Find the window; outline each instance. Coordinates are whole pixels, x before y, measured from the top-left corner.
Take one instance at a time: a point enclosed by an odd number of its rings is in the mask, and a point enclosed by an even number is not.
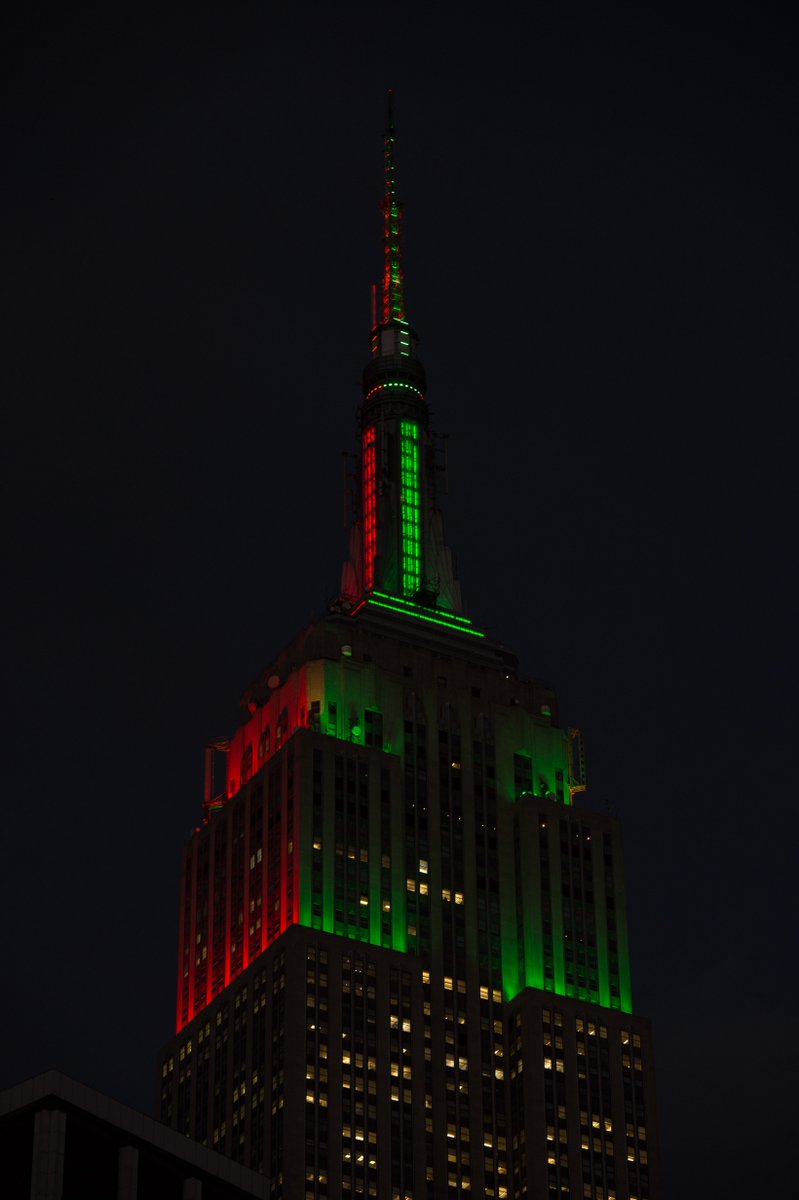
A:
[[[364,744],[368,746],[383,748],[383,718],[382,713],[374,710],[366,709],[364,716]]]

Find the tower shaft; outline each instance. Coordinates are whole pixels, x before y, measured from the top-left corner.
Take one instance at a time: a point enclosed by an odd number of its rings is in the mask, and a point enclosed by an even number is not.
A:
[[[350,542],[350,554],[342,575],[342,607],[347,611],[385,597],[435,612],[460,614],[462,610],[460,590],[451,553],[444,542],[443,525],[436,498],[436,458],[426,399],[426,375],[418,354],[418,335],[406,318],[402,253],[402,205],[397,196],[394,155],[396,134],[390,93],[384,148],[383,244],[384,268],[380,314],[370,333],[370,357],[363,372],[356,518]]]

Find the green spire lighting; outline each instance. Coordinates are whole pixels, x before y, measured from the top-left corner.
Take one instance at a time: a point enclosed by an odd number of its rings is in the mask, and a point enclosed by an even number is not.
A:
[[[412,597],[419,589],[421,582],[421,518],[419,452],[419,426],[416,422],[404,420],[400,423],[401,517],[402,565],[402,591],[405,596]]]

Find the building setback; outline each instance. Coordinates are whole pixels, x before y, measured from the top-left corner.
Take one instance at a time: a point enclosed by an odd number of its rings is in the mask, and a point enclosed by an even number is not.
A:
[[[437,466],[416,334],[406,320],[401,255],[401,212],[394,181],[394,127],[390,112],[385,144],[384,274],[363,381],[355,515],[338,603],[280,653],[242,697],[242,722],[232,739],[209,746],[204,816],[183,855],[176,1035],[159,1057],[158,1104],[161,1121],[264,1175],[269,1197],[302,1200],[346,1195],[445,1200],[467,1191],[481,1197],[658,1200],[661,1194],[651,1035],[647,1020],[633,1013],[620,827],[614,819],[578,806],[586,784],[581,734],[561,727],[553,688],[520,678],[515,655],[487,638],[466,614],[435,498]],[[214,759],[223,753],[226,765],[224,791],[214,794]]]

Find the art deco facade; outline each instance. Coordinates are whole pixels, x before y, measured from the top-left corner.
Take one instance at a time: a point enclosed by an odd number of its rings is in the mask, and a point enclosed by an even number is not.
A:
[[[215,797],[210,769],[203,820],[183,854],[176,1037],[159,1055],[159,1113],[162,1121],[265,1175],[269,1197],[306,1200],[344,1195],[444,1200],[457,1195],[658,1200],[660,1188],[651,1038],[647,1021],[632,1011],[622,850],[618,823],[576,804],[586,784],[581,736],[561,727],[553,689],[519,677],[515,655],[490,640],[466,615],[435,501],[436,465],[416,336],[406,319],[400,253],[401,210],[394,187],[392,122],[386,137],[384,279],[363,380],[357,509],[339,603],[282,651],[243,696],[241,724],[231,740],[208,750],[226,753],[225,792]]]

